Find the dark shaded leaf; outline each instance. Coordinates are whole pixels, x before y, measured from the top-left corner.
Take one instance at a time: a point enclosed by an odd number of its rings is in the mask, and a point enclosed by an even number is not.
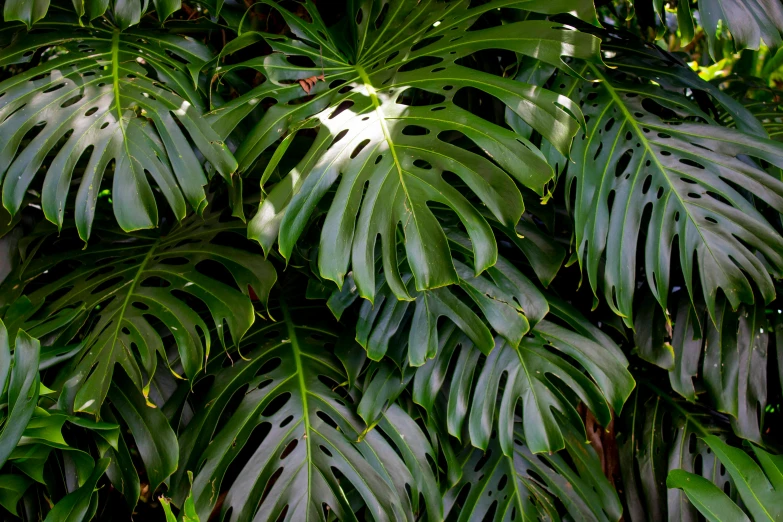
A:
[[[77,490],[69,494],[58,502],[45,518],[44,522],[81,522],[84,520],[90,520],[94,515],[97,509],[97,496],[94,492],[97,483],[105,471],[109,464],[109,459],[101,459],[96,464],[92,473],[86,482]]]
[[[0,433],[0,466],[4,465],[17,446],[33,416],[38,402],[40,379],[38,371],[38,366],[40,351],[40,342],[19,329],[14,346],[13,362],[11,357],[8,333],[4,324],[0,320],[0,391],[5,399],[7,406],[8,412]],[[5,392],[5,385],[11,367],[7,390]]]
[[[223,491],[228,491],[219,513],[230,521],[257,518],[265,520],[326,520],[323,504],[338,517],[350,516],[354,509],[345,495],[353,490],[375,520],[408,520],[419,501],[419,492],[423,492],[429,515],[437,520],[440,506],[432,472],[427,465],[414,473],[416,463],[431,451],[420,429],[399,409],[392,408],[375,428],[357,442],[365,427],[354,411],[355,397],[337,393],[338,384],[348,380],[339,362],[330,353],[338,337],[327,329],[296,325],[284,308],[285,322],[266,324],[255,329],[244,339],[244,359],[209,372],[215,380],[180,439],[181,464],[173,483],[174,501],[181,505],[187,493],[185,470],[197,470],[193,484],[193,496],[198,517],[206,519]],[[230,480],[226,478],[229,468],[234,469]],[[406,488],[411,488],[411,499]]]
[[[730,446],[714,435],[704,437],[705,443],[712,449],[733,479],[746,510],[751,514],[754,521],[773,521],[783,519],[783,457],[774,456],[755,446],[753,450],[761,466],[741,449]],[[740,508],[727,496],[708,481],[687,472],[673,470],[667,479],[667,486],[673,488],[682,488],[704,516],[711,520],[748,520]]]
[[[170,364],[173,370],[192,379],[201,371],[210,352],[212,329],[225,345],[224,324],[234,342],[238,342],[253,323],[255,315],[249,295],[250,287],[264,303],[276,276],[271,263],[240,247],[247,244],[241,236],[245,226],[238,220],[221,221],[218,213],[208,213],[203,217],[191,216],[164,236],[148,234],[128,234],[112,230],[101,230],[97,241],[89,249],[59,248],[56,242],[33,257],[18,276],[26,282],[3,296],[13,300],[13,296],[27,290],[30,305],[17,320],[38,335],[51,334],[65,344],[75,337],[83,325],[88,325],[82,348],[62,375],[64,390],[59,400],[63,409],[97,414],[110,385],[115,364],[120,364],[138,389],[147,393],[159,356]],[[178,357],[169,362],[162,339],[170,334],[175,341]],[[52,239],[51,230],[45,227],[36,238],[45,244]],[[40,278],[47,283],[28,290],[26,285]],[[208,311],[213,327],[208,326],[198,313]],[[226,279],[213,267],[217,264],[228,274]],[[50,270],[59,273],[54,279],[47,275]],[[236,246],[225,246],[226,237]]]
[[[158,408],[151,407],[129,379],[120,372],[114,375],[113,382],[108,397],[114,407],[127,424],[135,443],[144,465],[149,483],[150,490],[154,492],[158,486],[177,470],[179,455],[176,435],[169,425],[168,421]],[[134,490],[133,485],[129,485],[130,491]]]
[[[526,446],[520,430],[515,429],[516,434],[512,454],[505,454],[494,439],[485,452],[472,448],[465,449],[460,458],[464,465],[462,479],[445,496],[447,520],[521,520],[525,521],[546,520],[560,520],[556,503],[562,503],[572,520],[618,521],[622,514],[622,507],[612,485],[603,475],[597,454],[575,430],[567,430],[565,449],[561,452],[545,455],[536,455]]]

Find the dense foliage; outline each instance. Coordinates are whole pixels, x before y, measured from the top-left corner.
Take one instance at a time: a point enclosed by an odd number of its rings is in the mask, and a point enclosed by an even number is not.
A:
[[[783,327],[783,90],[783,4],[778,0],[619,1],[563,0],[186,0],[4,0],[0,40],[0,505],[3,520],[74,522],[93,520],[239,521],[366,520],[783,521],[783,347],[776,344]]]

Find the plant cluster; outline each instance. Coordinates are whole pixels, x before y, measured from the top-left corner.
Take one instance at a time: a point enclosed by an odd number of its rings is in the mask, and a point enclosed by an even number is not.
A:
[[[0,507],[4,519],[53,522],[100,520],[226,521],[535,521],[783,521],[781,406],[783,305],[778,293],[783,272],[783,112],[781,103],[783,7],[779,0],[620,1],[542,0],[186,0],[4,0],[0,40]]]

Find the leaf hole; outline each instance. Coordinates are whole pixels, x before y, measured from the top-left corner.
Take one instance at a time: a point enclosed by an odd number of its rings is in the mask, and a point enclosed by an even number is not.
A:
[[[351,154],[350,157],[352,159],[359,155],[361,152],[366,146],[366,145],[370,143],[370,139],[366,139],[362,141],[361,141],[355,148]]]
[[[291,396],[291,392],[284,392],[277,396],[266,406],[260,416],[268,418],[272,416],[285,406],[286,403],[290,400]]]
[[[120,282],[125,279],[121,276],[115,276],[105,281],[99,285],[91,291],[91,295],[100,294],[110,289]]]
[[[430,134],[430,130],[426,128],[416,125],[407,125],[402,131],[402,135],[413,136],[419,136],[426,135]]]
[[[335,429],[339,428],[338,427],[337,423],[328,415],[324,412],[320,410],[319,409],[316,413],[317,417],[319,418],[325,423],[329,426]]]
[[[329,117],[330,120],[335,118],[340,115],[340,114],[354,105],[354,102],[351,100],[344,100],[332,113]],[[348,131],[343,131],[346,132]]]
[[[298,439],[292,439],[288,444],[283,451],[280,456],[280,460],[284,460],[287,457],[294,451],[298,444]]]

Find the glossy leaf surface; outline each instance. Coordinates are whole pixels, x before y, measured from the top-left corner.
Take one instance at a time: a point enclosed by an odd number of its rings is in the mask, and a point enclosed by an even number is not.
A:
[[[136,387],[146,393],[160,357],[177,373],[192,380],[201,371],[210,352],[212,328],[223,345],[228,334],[237,343],[254,322],[255,315],[249,292],[265,300],[277,276],[270,263],[242,249],[243,224],[237,220],[221,220],[220,214],[207,214],[204,218],[192,216],[163,236],[152,234],[128,234],[111,229],[100,231],[91,249],[83,250],[72,243],[73,235],[64,234],[60,242],[52,242],[51,228],[45,227],[31,240],[48,245],[17,275],[27,282],[39,280],[34,289],[17,284],[12,294],[26,293],[14,303],[16,321],[38,335],[51,334],[64,343],[74,338],[85,324],[92,325],[81,342],[81,348],[63,375],[64,389],[59,401],[63,408],[97,414],[110,386],[115,365],[120,364]],[[177,349],[171,360],[164,349],[164,338],[172,337]],[[212,327],[199,314],[206,311]]]
[[[187,489],[185,470],[198,469],[192,485],[196,514],[205,520],[217,502],[216,490],[228,491],[220,511],[229,520],[325,520],[330,511],[340,518],[350,518],[354,508],[345,495],[352,490],[375,520],[407,520],[422,492],[429,516],[436,520],[440,507],[434,475],[428,466],[415,467],[426,462],[426,455],[432,451],[424,435],[402,410],[393,407],[374,430],[362,435],[364,425],[354,411],[355,397],[336,391],[346,378],[339,363],[330,355],[328,347],[337,337],[327,329],[297,325],[286,310],[284,322],[261,325],[245,338],[243,351],[244,359],[208,373],[215,378],[200,408],[180,438],[180,469],[173,483],[174,502],[183,502]],[[229,468],[239,470],[231,473],[232,479],[226,477]]]
[[[188,66],[198,66],[211,58],[207,48],[187,37],[147,32],[120,32],[98,24],[89,28],[70,23],[46,22],[32,35],[21,35],[3,51],[0,65],[25,64],[41,49],[57,47],[58,55],[0,83],[0,177],[3,206],[13,214],[19,211],[25,194],[43,165],[46,172],[41,193],[41,204],[47,219],[62,227],[73,184],[78,187],[73,202],[78,233],[85,241],[91,234],[98,198],[104,179],[110,179],[114,214],[120,226],[127,231],[150,228],[158,225],[157,192],[165,199],[177,219],[184,219],[189,207],[201,213],[206,205],[206,174],[191,142],[222,176],[229,180],[236,167],[236,160],[202,116],[203,107],[202,94],[194,88]]]
[[[219,69],[224,72],[247,66],[265,74],[267,82],[210,113],[210,121],[222,135],[232,131],[264,98],[276,101],[248,133],[236,153],[241,170],[249,170],[261,153],[280,139],[305,127],[318,127],[317,138],[296,167],[269,192],[249,226],[249,234],[269,251],[277,240],[281,254],[288,259],[319,202],[331,188],[337,188],[320,236],[319,272],[340,286],[349,270],[361,296],[373,300],[376,291],[375,248],[380,245],[385,280],[397,298],[412,299],[398,268],[398,245],[403,245],[417,292],[458,283],[459,278],[442,225],[429,206],[442,205],[455,213],[473,242],[475,260],[470,269],[475,276],[495,264],[498,248],[489,224],[478,208],[484,206],[499,223],[514,228],[525,209],[517,182],[540,193],[553,174],[539,150],[529,141],[464,109],[454,101],[461,88],[478,89],[501,100],[565,154],[582,118],[575,103],[546,90],[461,65],[469,56],[486,49],[501,49],[535,57],[568,71],[564,56],[598,61],[597,39],[556,23],[539,20],[469,30],[483,13],[505,6],[547,13],[573,10],[575,5],[496,1],[473,7],[466,1],[451,2],[399,0],[384,8],[385,2],[373,1],[355,3],[356,26],[348,16],[348,33],[325,26],[311,1],[304,3],[312,22],[302,21],[284,8],[279,9],[296,38],[262,35],[275,52],[265,58]],[[448,174],[457,176],[468,188],[462,193],[444,178]],[[311,67],[294,67],[292,60],[312,63]],[[305,89],[298,81],[320,79]],[[579,13],[594,21],[587,8]]]

